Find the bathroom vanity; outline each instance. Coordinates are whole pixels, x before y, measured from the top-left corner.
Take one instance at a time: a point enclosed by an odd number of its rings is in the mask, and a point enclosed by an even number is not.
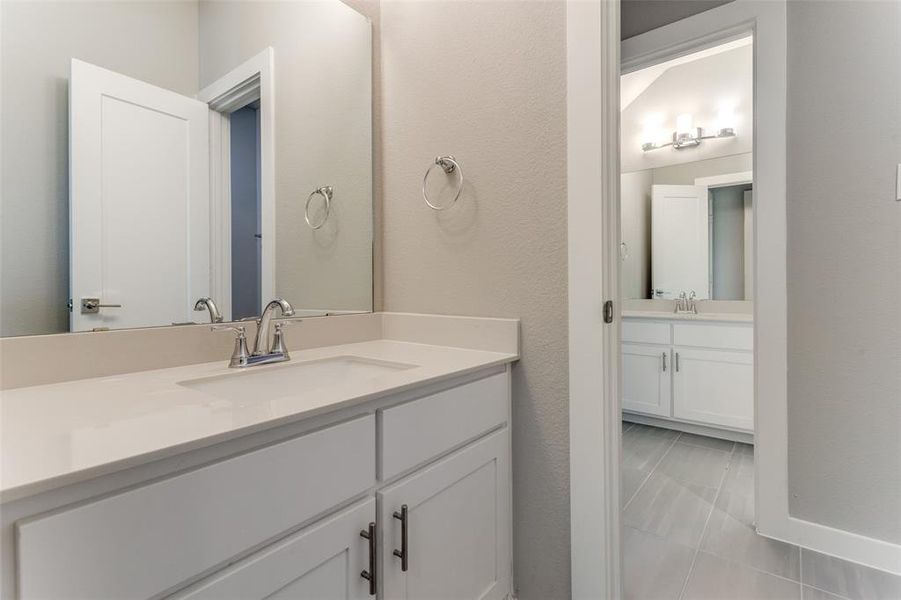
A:
[[[622,404],[624,420],[671,428],[745,442],[752,442],[754,429],[753,356],[753,325],[750,314],[679,314],[644,311],[628,311],[623,314],[622,337]]]
[[[425,343],[414,334],[294,351],[290,363],[231,370],[222,361],[3,391],[2,590],[3,598],[252,598],[285,597],[324,598],[506,598],[511,591],[510,369],[518,354],[517,322],[493,319],[513,335],[505,348],[477,343],[470,348]]]

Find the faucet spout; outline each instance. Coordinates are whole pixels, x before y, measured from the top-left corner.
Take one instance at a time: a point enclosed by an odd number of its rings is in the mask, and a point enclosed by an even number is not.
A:
[[[223,318],[214,300],[210,297],[202,297],[197,300],[194,306],[194,311],[198,311],[208,310],[210,315],[211,323],[222,323]]]
[[[277,298],[269,302],[264,309],[257,323],[257,330],[252,355],[257,356],[266,354],[270,352],[270,325],[273,313],[277,307],[283,317],[292,317],[295,313],[293,307],[285,299]]]

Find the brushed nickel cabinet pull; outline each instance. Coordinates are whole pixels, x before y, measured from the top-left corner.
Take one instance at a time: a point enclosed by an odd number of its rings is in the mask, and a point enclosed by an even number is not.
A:
[[[667,353],[663,351],[662,356],[662,371],[665,372],[667,371]]]
[[[361,571],[361,577],[369,582],[369,595],[373,596],[376,595],[376,574],[377,570],[376,563],[376,525],[373,521],[368,524],[368,530],[361,530],[359,535],[368,541],[368,550],[369,554],[368,561],[368,570]]]
[[[679,354],[677,351],[675,354],[675,371],[678,372],[680,371],[680,367]]]
[[[405,573],[408,569],[408,507],[405,503],[401,508],[400,512],[394,511],[393,516],[394,518],[401,521],[401,550],[395,549],[394,548],[393,555],[401,559],[401,570]]]

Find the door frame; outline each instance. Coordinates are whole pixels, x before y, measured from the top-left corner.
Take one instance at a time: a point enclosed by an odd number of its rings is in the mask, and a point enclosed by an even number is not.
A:
[[[619,234],[619,72],[628,72],[752,33],[754,37],[754,188],[768,203],[755,202],[755,274],[755,377],[756,465],[767,477],[757,477],[756,500],[759,533],[792,542],[809,541],[789,527],[787,471],[787,309],[785,180],[786,176],[786,2],[738,0],[619,43],[619,2],[589,3],[567,0],[567,82],[570,392],[572,580],[574,598],[620,597],[621,555],[619,546],[620,402],[617,395],[618,373],[619,310],[613,327],[601,327],[599,316],[603,299],[618,299],[619,263],[617,249]],[[597,244],[599,225],[602,241]]]
[[[232,307],[231,296],[231,224],[230,121],[229,114],[258,99],[260,118],[261,259],[261,305],[275,296],[275,226],[276,222],[275,191],[275,141],[274,52],[271,47],[267,47],[199,92],[196,97],[210,106],[210,208],[211,296],[218,302],[225,320],[231,320]]]

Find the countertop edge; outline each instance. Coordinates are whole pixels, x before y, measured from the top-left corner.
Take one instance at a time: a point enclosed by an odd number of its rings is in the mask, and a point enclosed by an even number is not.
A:
[[[316,407],[266,421],[197,438],[165,447],[64,474],[0,490],[0,504],[6,504],[72,485],[135,468],[160,460],[212,446],[279,427],[298,423],[313,418],[419,388],[465,376],[516,362],[520,358],[518,354],[508,354],[468,367],[456,369],[369,393],[339,400],[330,404]]]

